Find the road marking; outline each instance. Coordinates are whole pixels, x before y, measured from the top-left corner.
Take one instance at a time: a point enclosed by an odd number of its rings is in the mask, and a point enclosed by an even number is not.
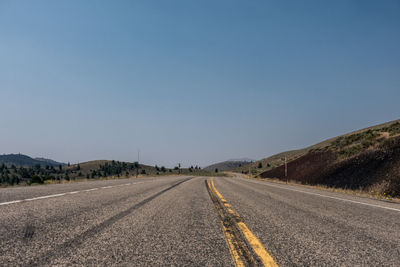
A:
[[[226,239],[231,256],[235,266],[238,267],[246,266],[246,262],[255,262],[246,244],[242,239],[238,230],[235,229],[233,220],[229,216],[220,203],[217,196],[212,187],[210,181],[206,181],[207,189],[214,204],[220,219],[221,226]]]
[[[309,192],[291,188],[288,188],[276,185],[269,184],[268,182],[260,182],[249,180],[248,181],[250,182],[264,185],[278,188],[293,191],[308,194],[322,197],[327,198],[348,202],[374,207],[390,210],[400,212],[400,209],[399,209],[373,204],[363,202],[352,200],[336,197],[325,195],[317,193]]]
[[[234,261],[236,267],[244,267],[245,265],[245,264],[242,260],[238,252],[235,248],[234,241],[235,238],[232,232],[227,229],[223,223],[222,221],[221,223],[222,227],[225,234],[231,255]]]
[[[226,200],[222,195],[216,188],[212,179],[209,184],[212,189],[216,194],[227,210],[233,217],[237,223],[238,227],[243,234],[246,239],[265,267],[266,266],[278,266],[277,262],[273,258],[268,252],[263,245],[256,235],[251,231],[240,216],[232,207]],[[236,263],[236,259],[234,258],[236,266],[240,266]]]
[[[94,188],[85,190],[83,191],[88,192],[98,190],[98,188]]]
[[[58,197],[68,195],[80,193],[85,192],[89,192],[102,189],[106,189],[118,187],[123,186],[132,185],[136,184],[147,183],[151,181],[146,181],[144,182],[134,182],[125,184],[110,186],[106,186],[89,189],[77,191],[74,191],[62,193],[50,195],[41,196],[32,198],[11,201],[5,202],[0,203],[0,206],[14,204],[18,203],[31,201],[45,199]]]

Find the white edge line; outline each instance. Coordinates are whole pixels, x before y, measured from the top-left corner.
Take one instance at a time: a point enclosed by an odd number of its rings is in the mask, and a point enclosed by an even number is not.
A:
[[[244,180],[250,182],[264,185],[278,188],[288,190],[302,193],[319,196],[322,197],[327,198],[344,201],[358,204],[385,209],[400,212],[400,209],[399,209],[372,204],[362,202],[346,199],[341,198],[337,197],[329,196],[316,193],[309,192],[295,189],[282,187],[283,186],[273,185],[268,182],[261,182],[249,180]]]
[[[42,196],[37,197],[33,198],[24,199],[20,200],[16,200],[7,202],[4,202],[0,203],[0,206],[14,204],[24,202],[37,200],[44,199],[52,198],[62,196],[71,194],[75,194],[83,192],[88,192],[97,190],[102,189],[106,189],[113,188],[121,186],[125,186],[137,184],[146,183],[147,181],[145,182],[135,182],[118,185],[111,186],[107,186],[89,189],[78,191],[74,191],[57,194]]]

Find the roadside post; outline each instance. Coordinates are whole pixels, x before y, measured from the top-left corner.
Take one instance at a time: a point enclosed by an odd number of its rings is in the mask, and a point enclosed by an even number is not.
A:
[[[286,183],[288,184],[287,169],[287,158],[285,155],[285,173]]]
[[[136,178],[138,178],[139,167],[140,165],[139,166],[140,154],[140,149],[138,149],[138,159],[136,169]]]

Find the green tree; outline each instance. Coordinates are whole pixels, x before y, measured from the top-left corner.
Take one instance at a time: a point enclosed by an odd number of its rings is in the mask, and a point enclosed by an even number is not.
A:
[[[263,163],[259,162],[258,167],[259,168],[261,169],[262,168],[262,164]]]
[[[30,179],[30,183],[32,184],[35,183],[42,184],[43,182],[43,180],[40,176],[36,175],[34,176]]]
[[[215,171],[217,174],[219,172],[218,168],[216,168]]]

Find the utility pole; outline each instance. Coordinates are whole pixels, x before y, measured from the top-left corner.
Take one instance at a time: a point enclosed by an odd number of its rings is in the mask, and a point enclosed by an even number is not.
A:
[[[138,158],[137,163],[136,174],[136,178],[138,178],[139,163],[140,157],[140,151],[138,148]]]
[[[285,173],[286,183],[288,183],[287,170],[287,158],[285,155]]]

